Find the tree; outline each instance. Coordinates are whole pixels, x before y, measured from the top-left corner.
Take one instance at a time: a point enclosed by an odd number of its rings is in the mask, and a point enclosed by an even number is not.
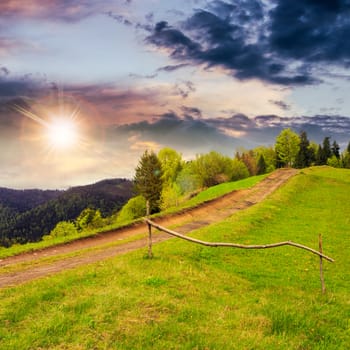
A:
[[[327,165],[335,168],[340,168],[342,165],[342,163],[340,159],[339,159],[334,155],[331,156],[331,157],[327,159]]]
[[[260,146],[253,149],[254,154],[259,163],[259,157],[263,155],[266,166],[266,173],[272,172],[276,167],[276,155],[275,151],[273,147]]]
[[[323,141],[323,147],[322,145],[323,155],[323,159],[325,163],[328,161],[326,160],[332,156],[332,150],[330,144],[330,137],[325,137]]]
[[[75,223],[76,226],[79,231],[89,228],[96,228],[102,226],[103,221],[100,210],[96,210],[91,208],[85,208],[81,213],[76,220]]]
[[[180,188],[181,193],[188,193],[193,192],[197,190],[201,187],[201,181],[198,174],[197,174],[195,170],[194,161],[188,161],[183,165],[182,169],[178,175],[176,181]]]
[[[77,234],[78,232],[76,226],[71,222],[61,221],[63,222],[58,222],[54,229],[51,231],[49,235],[45,235],[44,238],[45,240],[58,237],[73,236]]]
[[[300,140],[298,135],[289,128],[283,130],[277,137],[275,147],[277,159],[279,165],[284,166],[292,167],[295,163],[296,157],[299,151],[299,146]]]
[[[125,222],[133,220],[142,217],[146,215],[146,200],[142,195],[138,195],[138,196],[131,198],[122,208],[118,214],[117,219],[118,222]]]
[[[233,175],[233,171],[232,160],[230,157],[224,156],[214,151],[212,151],[207,154],[199,155],[193,163],[195,173],[198,175],[201,182],[201,187],[208,187],[216,185],[231,180]]]
[[[253,150],[248,150],[250,151],[243,150],[241,154],[240,155],[237,151],[236,156],[236,158],[239,160],[243,161],[243,162],[246,166],[249,172],[250,176],[253,176],[257,174],[258,168],[257,163],[257,159],[256,155]]]
[[[165,210],[171,207],[178,206],[179,200],[179,198],[181,194],[181,190],[180,186],[176,183],[171,184],[164,187],[161,196],[161,210]]]
[[[134,182],[134,186],[136,193],[142,195],[149,202],[150,208],[150,213],[154,213],[159,211],[160,201],[161,194],[163,181],[162,180],[162,169],[161,164],[156,154],[152,150],[150,153],[147,149],[142,156],[136,169],[135,170]]]
[[[343,153],[342,154],[342,166],[345,168],[350,168],[350,141],[347,147]]]
[[[246,178],[250,176],[249,171],[244,162],[243,161],[236,158],[232,160],[233,174],[231,180],[235,181]]]
[[[303,168],[308,167],[312,164],[313,158],[313,151],[311,147],[310,148],[310,143],[308,139],[306,131],[302,131],[300,135],[300,140],[299,149],[298,153],[296,157],[296,167],[299,168]]]
[[[167,185],[175,182],[176,178],[178,174],[181,170],[183,162],[181,154],[170,148],[167,147],[160,150],[158,154],[158,158],[161,164],[163,175],[162,174],[163,185]]]
[[[263,155],[260,155],[258,160],[257,169],[257,173],[258,175],[265,174],[266,172],[266,164],[265,159]]]
[[[333,141],[331,149],[333,155],[339,160],[340,158],[340,148],[339,144],[335,141]]]

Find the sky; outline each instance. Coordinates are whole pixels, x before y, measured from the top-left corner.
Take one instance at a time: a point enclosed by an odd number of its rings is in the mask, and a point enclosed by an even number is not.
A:
[[[214,150],[233,157],[238,149],[274,145],[276,137],[282,129],[290,127],[296,132],[307,131],[310,140],[320,143],[326,135],[337,141],[344,149],[350,140],[350,101],[347,97],[350,86],[350,29],[350,0],[108,0],[0,0],[0,187],[58,189],[87,184],[108,178],[132,178],[140,157],[147,148],[157,152],[164,147],[175,148],[187,161],[200,154]]]

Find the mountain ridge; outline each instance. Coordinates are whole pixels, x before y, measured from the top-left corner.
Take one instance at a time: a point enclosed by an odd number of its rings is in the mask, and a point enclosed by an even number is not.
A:
[[[132,196],[133,183],[129,179],[116,178],[114,179],[107,179],[88,185],[72,187],[66,190],[41,190],[37,189],[21,190],[0,187],[0,244],[6,246],[16,243],[23,243],[37,241],[50,232],[58,222],[74,220],[85,208],[92,208],[101,211],[102,216],[107,216],[119,210]]]

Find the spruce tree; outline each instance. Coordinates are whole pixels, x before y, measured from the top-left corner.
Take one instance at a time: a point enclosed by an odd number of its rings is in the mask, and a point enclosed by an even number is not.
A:
[[[160,205],[160,200],[162,189],[162,175],[161,164],[156,154],[152,150],[150,153],[147,149],[142,156],[136,169],[135,168],[134,184],[134,188],[137,194],[141,195],[149,202],[150,208],[150,213],[154,213],[159,211]]]
[[[325,165],[327,163],[327,159],[331,157],[332,155],[332,151],[330,143],[330,137],[325,137],[323,141],[323,160]]]
[[[312,151],[310,148],[310,143],[307,137],[307,133],[303,130],[300,135],[300,138],[299,151],[296,158],[296,167],[301,168],[309,167],[311,164],[313,159],[312,155]]]
[[[335,140],[332,144],[332,149],[331,147],[332,153],[337,159],[340,159],[340,147],[336,141]]]
[[[258,167],[257,173],[258,175],[265,174],[266,172],[266,164],[265,159],[263,155],[260,155],[259,159],[258,160],[257,169]]]

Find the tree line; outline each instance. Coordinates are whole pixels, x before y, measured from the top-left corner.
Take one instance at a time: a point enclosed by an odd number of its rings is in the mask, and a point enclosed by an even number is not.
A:
[[[139,197],[134,199],[126,205],[127,210],[122,211],[123,216],[135,217],[144,213],[145,201],[150,202],[151,214],[177,205],[180,197],[224,182],[237,180],[252,176],[270,172],[277,168],[286,167],[304,168],[314,165],[326,165],[337,167],[350,168],[350,142],[345,150],[341,154],[339,145],[335,140],[331,142],[330,137],[325,137],[322,144],[318,145],[314,142],[310,142],[306,132],[302,131],[299,135],[289,128],[281,131],[277,138],[274,146],[267,147],[262,146],[249,150],[238,150],[233,158],[226,156],[214,151],[205,154],[197,155],[195,159],[190,161],[184,161],[179,153],[170,148],[163,148],[158,154],[147,150],[143,154],[135,171],[134,182],[135,190]]]

